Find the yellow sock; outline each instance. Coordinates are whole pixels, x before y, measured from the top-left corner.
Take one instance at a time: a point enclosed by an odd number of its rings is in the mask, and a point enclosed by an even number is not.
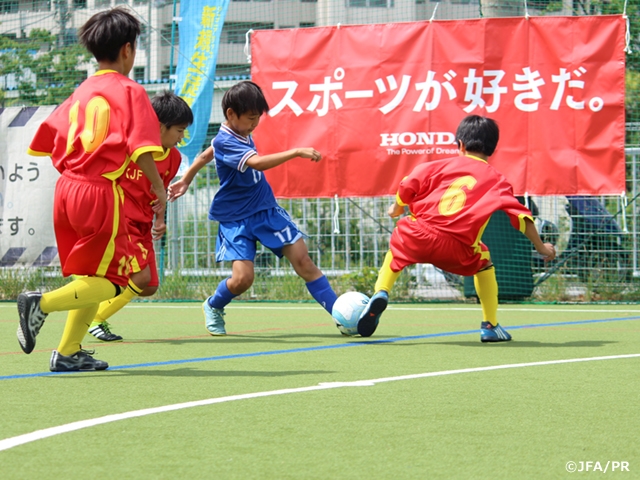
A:
[[[44,313],[50,313],[56,311],[67,311],[85,308],[114,297],[117,293],[116,288],[110,281],[102,277],[79,277],[66,285],[50,292],[44,293],[41,300],[40,307]]]
[[[57,350],[61,355],[68,356],[73,355],[81,349],[81,343],[88,331],[90,325],[100,305],[96,302],[94,305],[79,309],[73,310],[69,312],[62,337]]]
[[[142,292],[142,289],[138,288],[130,279],[128,285],[120,295],[114,298],[102,302],[93,321],[94,324],[98,324],[103,322],[112,316],[116,313]]]
[[[477,273],[474,277],[474,285],[482,306],[483,316],[483,321],[489,322],[494,326],[498,324],[497,318],[498,302],[498,286],[495,273],[495,268],[492,266],[487,269]]]
[[[386,255],[382,265],[379,271],[378,277],[374,288],[376,292],[383,290],[389,293],[401,272],[395,272],[391,270],[390,265],[393,259],[392,252],[389,250]]]

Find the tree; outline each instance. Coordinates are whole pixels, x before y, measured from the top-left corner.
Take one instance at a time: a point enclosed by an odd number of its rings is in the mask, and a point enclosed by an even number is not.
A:
[[[0,36],[0,77],[4,77],[6,83],[15,82],[19,95],[15,98],[9,99],[6,94],[0,96],[3,106],[20,105],[55,105],[60,103],[71,94],[78,84],[86,78],[86,71],[78,67],[90,59],[90,56],[83,47],[78,44],[57,47],[58,43],[55,35],[44,29],[33,29],[27,38],[14,39]]]

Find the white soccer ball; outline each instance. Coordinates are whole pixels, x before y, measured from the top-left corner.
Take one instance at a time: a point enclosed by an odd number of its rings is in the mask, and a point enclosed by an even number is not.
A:
[[[357,324],[360,316],[369,302],[370,298],[359,292],[347,292],[338,297],[332,309],[332,316],[337,327],[341,333],[351,336],[358,334],[357,329]]]

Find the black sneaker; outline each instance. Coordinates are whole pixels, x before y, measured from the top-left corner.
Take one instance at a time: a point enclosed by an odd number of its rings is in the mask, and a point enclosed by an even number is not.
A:
[[[370,337],[375,331],[378,325],[380,316],[387,307],[389,298],[388,294],[385,290],[380,290],[373,295],[359,319],[357,325],[357,332],[363,337]]]
[[[50,364],[50,371],[54,372],[77,371],[85,371],[104,370],[108,368],[108,363],[100,360],[95,359],[91,356],[95,351],[80,350],[71,356],[60,355],[58,351],[54,350],[51,357]]]
[[[96,338],[101,341],[106,342],[119,342],[123,340],[122,336],[115,334],[110,331],[110,324],[106,321],[99,323],[96,322],[92,323],[90,328],[88,332]]]
[[[21,348],[26,354],[30,354],[35,347],[36,342],[36,338],[47,316],[40,308],[40,302],[42,295],[40,292],[26,292],[19,294],[17,301],[17,305],[20,321],[17,331],[17,335]]]

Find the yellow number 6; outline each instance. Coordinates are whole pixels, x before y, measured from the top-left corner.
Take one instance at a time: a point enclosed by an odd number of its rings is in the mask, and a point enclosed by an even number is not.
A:
[[[465,186],[469,191],[476,185],[477,181],[473,176],[465,176],[459,178],[452,183],[441,198],[439,204],[439,213],[444,216],[451,216],[456,214],[462,210],[466,202],[467,195],[463,189]]]

